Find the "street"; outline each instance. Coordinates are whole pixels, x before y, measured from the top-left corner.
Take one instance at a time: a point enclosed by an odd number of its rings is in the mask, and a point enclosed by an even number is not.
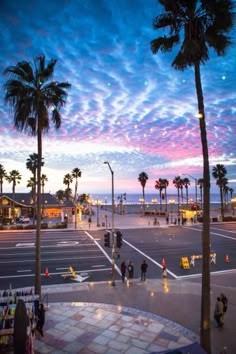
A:
[[[193,280],[200,279],[201,272],[201,224],[183,227],[174,226],[163,228],[150,228],[121,230],[123,235],[123,243],[122,248],[118,250],[121,258],[116,259],[117,270],[115,277],[120,280],[119,268],[123,259],[127,264],[130,259],[134,264],[134,278],[140,278],[140,265],[145,258],[148,264],[147,277],[151,279],[161,278],[162,261],[164,260],[168,269],[168,277],[173,279],[188,278]],[[104,230],[93,231],[71,230],[41,231],[41,268],[43,285],[48,285],[76,281],[71,278],[64,280],[63,275],[67,273],[70,265],[77,274],[81,275],[82,281],[111,281],[111,248],[104,248]],[[35,232],[31,231],[9,232],[0,232],[0,290],[12,288],[29,287],[34,286],[35,247]],[[225,272],[229,273],[236,269],[236,224],[213,224],[211,228],[211,251],[216,253],[216,264],[211,263],[211,273],[217,275]],[[190,260],[191,255],[200,256],[195,261],[195,266],[185,270],[179,265],[181,257],[186,256]],[[49,276],[45,276],[47,270]]]

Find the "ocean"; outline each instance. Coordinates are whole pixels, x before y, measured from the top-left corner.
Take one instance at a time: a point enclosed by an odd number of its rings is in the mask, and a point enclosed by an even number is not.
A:
[[[121,197],[123,200],[123,204],[140,204],[143,202],[139,199],[142,199],[142,193],[128,194],[130,193],[119,194],[115,193],[114,197],[116,205],[118,202],[119,204]],[[102,204],[107,205],[111,205],[112,201],[111,194],[94,194],[89,196],[95,201],[99,199],[99,203]],[[155,204],[159,205],[160,203],[159,193],[154,193],[152,194],[145,194],[145,204]],[[210,196],[210,203],[214,205],[215,204],[220,204],[220,193],[212,193]],[[178,202],[178,198],[177,194],[168,194],[167,192],[167,202],[168,204],[169,200],[174,200],[176,204]],[[195,194],[190,193],[187,198],[194,203],[196,198]],[[185,203],[186,198],[186,194],[184,192],[184,197],[183,202]],[[198,194],[197,199],[199,203],[200,201],[200,194]],[[162,204],[164,205],[166,200],[162,200]],[[181,196],[180,198],[180,204],[182,201]]]

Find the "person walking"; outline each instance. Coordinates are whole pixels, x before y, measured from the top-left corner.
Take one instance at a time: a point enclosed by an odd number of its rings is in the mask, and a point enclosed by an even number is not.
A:
[[[130,261],[128,267],[128,278],[130,285],[132,282],[132,281],[134,274],[134,266],[132,261]]]
[[[45,311],[43,303],[40,303],[39,306],[38,311],[36,328],[39,333],[40,333],[41,337],[43,337],[43,329],[45,321]]]
[[[144,259],[141,265],[141,281],[145,281],[146,279],[146,274],[148,266],[145,260]]]
[[[228,305],[228,300],[226,296],[224,295],[226,294],[221,293],[220,297],[223,304],[223,312],[222,319],[224,319],[224,314],[226,313]]]
[[[220,297],[217,297],[217,300],[215,305],[214,314],[214,318],[217,323],[217,327],[222,327],[224,323],[223,320],[223,302],[222,302]]]
[[[121,265],[120,269],[121,269],[122,282],[124,283],[125,282],[126,270],[126,265],[124,261],[121,263]]]

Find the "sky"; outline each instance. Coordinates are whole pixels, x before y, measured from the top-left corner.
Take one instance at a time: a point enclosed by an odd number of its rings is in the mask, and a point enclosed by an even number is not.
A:
[[[149,177],[145,189],[146,193],[155,193],[155,181],[162,177],[169,180],[169,191],[176,191],[172,183],[175,176],[187,174],[190,180],[193,193],[195,180],[202,177],[202,153],[193,68],[178,72],[171,67],[176,51],[165,54],[159,53],[155,55],[151,52],[150,41],[163,34],[154,30],[152,24],[154,18],[162,12],[157,0],[47,0],[1,0],[0,8],[0,162],[8,173],[15,168],[23,175],[21,182],[16,188],[16,192],[27,192],[26,184],[32,174],[26,168],[26,161],[30,154],[38,152],[36,138],[15,130],[13,114],[4,101],[4,92],[2,88],[7,79],[2,73],[7,66],[14,65],[23,60],[29,61],[41,54],[45,54],[48,61],[52,58],[57,59],[54,76],[55,81],[68,81],[72,86],[69,92],[66,105],[62,110],[62,126],[57,132],[52,125],[48,134],[43,137],[43,155],[45,164],[41,172],[48,176],[44,191],[54,193],[58,190],[67,188],[63,183],[64,175],[71,172],[76,167],[81,170],[82,176],[79,180],[78,193],[109,193],[111,189],[111,173],[104,161],[108,161],[114,173],[115,193],[141,193],[141,186],[138,180],[139,174],[144,171]],[[217,57],[214,53],[210,53],[210,59],[201,69],[205,108],[210,164],[210,169],[217,164],[225,164],[230,187],[236,192],[236,28],[232,33],[233,44],[225,57]],[[12,186],[4,181],[3,191],[11,192]],[[211,188],[213,192],[218,190],[212,178]]]

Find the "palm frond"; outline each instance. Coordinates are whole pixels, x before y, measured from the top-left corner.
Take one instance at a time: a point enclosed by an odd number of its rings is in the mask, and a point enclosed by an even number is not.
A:
[[[166,37],[167,36],[157,38],[151,41],[151,49],[154,54],[155,54],[160,50],[164,53],[170,51],[173,47],[173,46],[179,42],[179,38],[178,35],[174,35],[176,36]]]
[[[58,110],[54,109],[52,113],[52,120],[56,129],[59,129],[61,125],[61,116]]]

